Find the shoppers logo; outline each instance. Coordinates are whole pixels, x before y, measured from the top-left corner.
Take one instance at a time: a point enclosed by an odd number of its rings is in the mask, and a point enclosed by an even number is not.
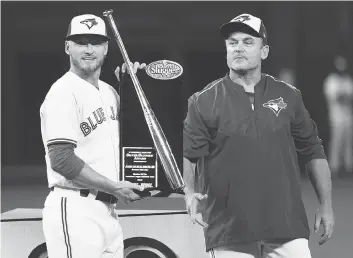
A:
[[[266,107],[272,110],[275,114],[278,118],[278,116],[281,110],[286,108],[287,107],[287,103],[284,102],[282,97],[272,100],[269,101],[263,104],[263,107]]]
[[[175,62],[167,60],[161,60],[150,63],[146,68],[146,71],[149,76],[155,79],[164,80],[169,80],[174,79],[178,77],[183,73],[183,69],[181,65]]]

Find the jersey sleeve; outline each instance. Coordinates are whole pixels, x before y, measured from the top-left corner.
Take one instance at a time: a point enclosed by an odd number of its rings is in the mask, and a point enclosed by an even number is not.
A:
[[[189,98],[188,103],[188,110],[186,118],[184,121],[183,130],[183,157],[190,159],[194,159],[209,155],[209,149],[210,135],[206,125],[205,124],[200,111],[197,105],[196,98],[195,94]]]
[[[295,143],[296,149],[300,159],[304,161],[305,163],[313,159],[326,159],[322,142],[318,135],[318,130],[315,122],[311,118],[303,102],[301,92],[296,88],[296,105],[295,118],[291,125],[291,132]]]
[[[55,92],[51,92],[46,98],[41,109],[41,120],[43,133],[45,134],[45,138],[47,146],[58,143],[70,143],[75,145],[76,148],[79,135],[79,129],[78,108],[76,100],[73,93],[68,91],[60,90],[56,90]]]

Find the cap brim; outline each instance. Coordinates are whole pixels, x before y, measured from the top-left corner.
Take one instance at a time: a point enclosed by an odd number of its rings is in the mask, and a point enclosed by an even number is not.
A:
[[[220,28],[220,33],[223,38],[227,39],[231,33],[236,32],[242,32],[253,36],[256,37],[262,38],[258,32],[248,25],[244,23],[240,22],[230,22],[223,24]]]
[[[66,35],[66,40],[68,40],[73,39],[73,38],[82,36],[95,37],[102,38],[107,41],[110,41],[111,39],[110,37],[98,34],[75,34],[67,36]]]

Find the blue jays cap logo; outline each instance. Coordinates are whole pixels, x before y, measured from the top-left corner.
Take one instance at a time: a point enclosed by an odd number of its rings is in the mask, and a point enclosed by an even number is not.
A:
[[[98,25],[97,20],[96,22],[95,18],[89,18],[91,19],[87,19],[80,22],[81,24],[85,24],[88,28],[89,29],[91,29],[93,26]]]
[[[272,100],[269,101],[263,104],[263,107],[266,107],[273,111],[278,118],[278,116],[281,110],[286,108],[287,107],[287,103],[284,102],[282,97],[279,97],[279,98]]]
[[[248,15],[241,15],[239,16],[232,20],[232,21],[241,22],[243,23],[245,21],[251,20],[250,16]]]

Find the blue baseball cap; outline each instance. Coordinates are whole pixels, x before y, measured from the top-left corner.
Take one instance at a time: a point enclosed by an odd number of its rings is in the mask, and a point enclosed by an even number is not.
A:
[[[238,16],[233,19],[229,22],[224,24],[220,27],[220,32],[221,36],[225,39],[229,37],[230,33],[238,31],[242,32],[258,37],[262,38],[265,44],[267,44],[267,32],[265,27],[261,19],[252,15],[248,14],[245,13]]]
[[[66,39],[69,39],[74,36],[81,35],[93,35],[97,36],[102,37],[108,41],[111,39],[107,36],[107,31],[105,23],[103,19],[97,16],[90,14],[82,14],[84,15],[75,16],[71,21],[68,30],[67,34]]]

